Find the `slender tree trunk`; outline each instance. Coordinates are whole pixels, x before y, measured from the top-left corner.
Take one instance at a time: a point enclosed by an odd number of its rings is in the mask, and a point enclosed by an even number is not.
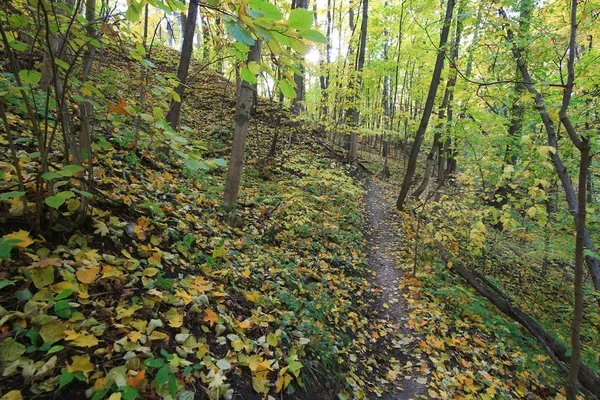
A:
[[[406,172],[402,186],[395,206],[400,210],[402,210],[410,188],[412,184],[420,150],[433,108],[444,62],[445,48],[448,38],[455,1],[453,0],[448,0],[447,6],[440,37],[440,43],[428,95],[426,101],[419,127],[416,134],[409,158]]]
[[[358,59],[356,70],[358,75],[358,82],[356,91],[358,92],[362,84],[361,74],[364,66],[366,46],[366,42],[368,21],[368,0],[362,0],[363,4],[360,41]],[[345,162],[354,164],[357,160],[358,134],[356,130],[359,124],[360,112],[357,105],[358,97],[359,96],[355,95],[353,107],[349,111],[352,115],[353,129],[350,135],[350,143]]]
[[[145,104],[145,98],[147,81],[147,69],[145,66],[141,66],[140,77],[139,103],[140,109],[140,113],[143,113],[144,108]],[[144,19],[143,42],[144,51],[148,51],[147,45],[148,29],[149,7],[147,3],[145,7]],[[137,116],[135,124],[134,138],[132,144],[132,150],[134,153],[137,149],[140,133],[141,117]]]
[[[331,56],[332,42],[332,21],[331,0],[327,0],[327,25],[326,32],[328,41],[326,47],[326,74],[324,71],[323,63],[321,60],[321,72],[322,76],[320,77],[321,91],[321,118],[328,118],[329,108],[328,104],[329,98],[328,90],[330,77]]]
[[[304,67],[300,66],[299,68],[302,73],[301,75],[297,74],[294,74],[294,81],[296,85],[296,96],[292,102],[292,109],[295,114],[301,114],[305,109],[303,102],[305,101],[305,86]],[[292,2],[292,9],[299,8],[308,9],[308,0],[296,0]]]
[[[456,84],[458,72],[456,64],[458,60],[460,45],[462,36],[463,22],[463,11],[467,1],[461,1],[457,15],[455,35],[451,50],[451,62],[449,75],[444,100],[446,104],[447,118],[447,130],[451,129],[453,118],[453,105],[454,91]],[[456,163],[452,146],[452,137],[448,134],[445,140],[440,140],[438,144],[438,162],[437,183],[441,184],[444,180],[446,176],[455,171]],[[449,167],[447,173],[445,173],[446,163]]]
[[[237,97],[235,118],[234,121],[234,135],[231,155],[225,187],[223,201],[225,209],[230,210],[234,209],[237,200],[244,162],[245,141],[247,135],[250,113],[254,96],[254,90],[251,84],[243,80]],[[260,63],[261,42],[256,40],[256,44],[252,45],[248,54],[248,62],[255,62]]]
[[[179,101],[173,98],[166,120],[174,131],[178,123],[181,107],[181,103],[189,69],[193,48],[194,33],[198,14],[198,0],[189,0],[188,13],[185,25],[185,30],[183,34],[183,41],[182,48],[178,70],[177,77],[180,82],[175,91],[179,97]]]

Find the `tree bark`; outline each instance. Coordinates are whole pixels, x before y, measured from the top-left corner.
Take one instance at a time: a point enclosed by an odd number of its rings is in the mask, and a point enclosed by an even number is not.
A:
[[[254,96],[254,90],[251,84],[243,80],[237,97],[235,118],[234,121],[234,134],[231,155],[224,192],[223,202],[226,210],[231,210],[235,208],[235,204],[237,200],[244,162],[245,141],[247,135],[250,113]],[[254,45],[252,45],[248,54],[248,63],[254,61],[260,63],[261,42],[257,40]]]
[[[358,59],[356,69],[358,76],[358,82],[356,92],[358,92],[362,84],[361,74],[364,66],[366,46],[366,42],[368,21],[368,0],[362,0],[363,9],[362,12],[361,32]],[[350,143],[345,161],[350,164],[355,164],[357,160],[358,140],[358,134],[356,130],[358,126],[360,117],[360,112],[356,103],[358,99],[358,95],[355,94],[354,98],[353,105],[349,111],[348,114],[352,115],[352,119],[353,129],[350,135]]]
[[[300,65],[299,68],[303,75],[294,74],[294,81],[296,85],[296,96],[292,102],[292,111],[298,115],[302,113],[305,109],[303,102],[305,101],[305,86],[304,67]],[[292,9],[301,8],[308,9],[308,0],[296,0],[292,2]]]
[[[409,158],[407,168],[399,195],[395,206],[402,211],[407,196],[413,181],[415,171],[418,157],[420,150],[433,108],[444,62],[445,50],[451,23],[455,0],[448,0],[446,11],[440,36],[440,43],[428,95],[426,101],[419,127],[416,134]]]
[[[172,100],[166,120],[174,131],[177,127],[181,108],[181,103],[188,74],[193,48],[194,34],[198,12],[198,0],[190,0],[189,2],[187,18],[185,24],[185,30],[183,34],[183,41],[179,65],[177,73],[177,77],[180,82],[175,91],[179,96],[180,101]]]

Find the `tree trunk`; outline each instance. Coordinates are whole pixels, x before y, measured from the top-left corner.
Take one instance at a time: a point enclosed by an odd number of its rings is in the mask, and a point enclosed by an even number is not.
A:
[[[356,69],[358,76],[357,93],[360,88],[362,83],[361,74],[364,66],[366,46],[366,42],[368,21],[368,0],[362,0],[363,2],[360,43],[359,48],[358,60]],[[352,115],[353,129],[350,135],[350,145],[347,152],[346,161],[348,163],[355,164],[357,160],[357,156],[358,134],[356,130],[359,123],[360,113],[357,105],[358,95],[355,95],[353,107],[349,111]]]
[[[416,134],[409,158],[406,172],[402,186],[395,206],[400,210],[402,210],[414,177],[418,156],[431,115],[443,67],[445,51],[444,48],[446,45],[450,28],[455,1],[453,0],[448,0],[447,6],[440,37],[440,43],[428,95],[426,101],[419,127]]]
[[[226,210],[231,210],[235,208],[235,204],[237,199],[243,170],[245,142],[248,128],[250,113],[254,96],[254,91],[251,84],[243,80],[237,97],[235,118],[234,121],[234,133],[231,156],[229,164],[227,177],[225,185],[223,201]],[[257,41],[252,45],[248,54],[248,63],[254,61],[260,63],[261,42]]]
[[[298,115],[302,113],[305,109],[303,102],[305,101],[305,86],[304,67],[300,65],[299,68],[303,75],[294,74],[294,81],[296,85],[296,96],[292,102],[292,111]],[[292,9],[301,8],[308,9],[308,0],[296,0],[292,2]]]
[[[177,77],[180,82],[175,91],[179,97],[179,101],[173,98],[166,120],[174,131],[178,123],[181,107],[181,103],[190,64],[193,48],[194,34],[198,12],[198,0],[189,0],[188,15],[185,24],[185,30],[183,34],[183,41],[181,54],[178,68]]]
[[[329,109],[328,104],[329,99],[328,96],[328,91],[330,76],[331,55],[332,43],[331,33],[332,31],[332,23],[331,0],[327,0],[327,24],[326,33],[327,37],[326,54],[326,59],[327,71],[325,75],[323,66],[325,64],[321,61],[320,66],[321,74],[324,74],[320,77],[321,93],[321,118],[328,118]]]

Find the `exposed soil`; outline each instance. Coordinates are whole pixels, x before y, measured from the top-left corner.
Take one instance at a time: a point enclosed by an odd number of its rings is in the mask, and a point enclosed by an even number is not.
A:
[[[368,398],[385,400],[427,398],[426,382],[427,376],[419,367],[420,361],[420,352],[414,348],[420,339],[407,325],[406,303],[403,296],[404,292],[399,286],[404,276],[404,271],[398,268],[394,254],[408,245],[400,240],[403,233],[392,222],[393,205],[385,199],[383,187],[373,178],[366,178],[365,185],[367,192],[365,200],[365,228],[366,232],[368,265],[372,272],[370,280],[379,287],[380,291],[373,306],[374,311],[381,323],[393,329],[393,335],[387,335],[378,341],[373,353],[379,362],[386,365],[397,365],[400,372],[390,386],[389,390],[379,397],[373,392]]]

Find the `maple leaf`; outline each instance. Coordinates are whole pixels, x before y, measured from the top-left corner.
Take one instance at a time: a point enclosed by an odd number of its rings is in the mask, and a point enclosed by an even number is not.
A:
[[[126,100],[122,99],[120,99],[118,103],[119,104],[109,106],[110,111],[111,111],[118,115],[127,115],[130,113],[127,109],[127,105]]]
[[[91,363],[89,355],[84,355],[82,356],[72,356],[72,364],[67,364],[66,369],[69,372],[73,373],[80,372],[87,373],[95,371],[95,366]]]
[[[257,302],[260,296],[259,292],[255,291],[253,291],[253,292],[245,294],[246,299],[252,302]]]
[[[145,369],[144,371],[143,369],[139,371],[133,376],[126,378],[127,385],[132,387],[136,387],[144,380],[145,376]]]
[[[249,329],[251,326],[252,325],[250,320],[246,320],[242,322],[237,322],[238,327],[242,329]]]
[[[105,223],[101,221],[96,221],[93,226],[96,228],[97,228],[94,232],[94,233],[98,233],[103,237],[110,233],[109,230],[109,229]]]
[[[88,332],[82,332],[77,339],[75,339],[72,343],[77,346],[82,347],[92,347],[96,346],[99,342],[95,335],[87,333]]]
[[[208,322],[210,325],[212,327],[218,319],[218,315],[211,309],[209,308],[204,311],[205,316],[203,319],[203,321]]]

